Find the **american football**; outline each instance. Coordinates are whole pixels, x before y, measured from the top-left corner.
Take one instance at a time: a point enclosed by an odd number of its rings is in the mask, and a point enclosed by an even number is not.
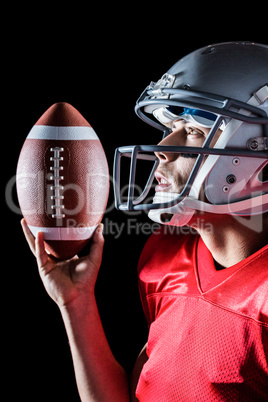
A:
[[[43,232],[47,251],[58,259],[69,259],[81,251],[93,234],[95,229],[102,219],[107,205],[109,190],[109,173],[107,159],[101,143],[97,135],[91,126],[86,120],[74,107],[67,103],[61,102],[52,105],[39,119],[32,128],[24,143],[18,160],[16,181],[18,199],[21,211],[34,237],[38,231]]]

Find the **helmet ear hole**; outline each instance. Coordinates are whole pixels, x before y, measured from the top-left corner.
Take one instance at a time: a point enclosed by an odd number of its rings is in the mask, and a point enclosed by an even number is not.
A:
[[[268,182],[268,162],[267,162],[263,169],[260,172],[258,176],[259,181],[265,183],[263,182]]]

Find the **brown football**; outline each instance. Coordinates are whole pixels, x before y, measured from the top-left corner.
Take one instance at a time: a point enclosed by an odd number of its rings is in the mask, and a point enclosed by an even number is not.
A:
[[[78,253],[87,243],[104,214],[107,205],[109,190],[109,172],[106,156],[100,140],[91,126],[85,119],[74,107],[67,103],[61,102],[53,105],[43,114],[30,131],[23,145],[19,158],[17,169],[17,190],[19,205],[29,227],[34,236],[39,231],[43,232],[48,252],[59,259],[69,259]]]

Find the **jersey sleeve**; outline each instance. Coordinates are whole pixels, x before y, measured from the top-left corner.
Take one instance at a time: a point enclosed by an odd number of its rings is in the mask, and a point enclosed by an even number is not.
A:
[[[153,251],[156,240],[153,233],[146,243],[144,248],[141,254],[138,265],[138,283],[141,303],[143,308],[144,314],[148,325],[149,327],[152,321],[153,321],[153,317],[151,315],[148,300],[148,296],[150,292],[150,283],[144,279],[144,272],[146,269],[146,265],[147,261],[151,258],[152,249]]]
[[[175,231],[171,232],[167,227],[163,227],[151,235],[145,245],[140,257],[138,265],[139,289],[141,301],[146,319],[149,326],[155,320],[160,308],[164,306],[161,298],[161,294],[171,294],[175,292],[180,292],[182,289],[189,288],[189,284],[185,283],[184,278],[189,279],[190,275],[195,280],[193,270],[193,261],[194,255],[193,251],[196,241],[196,236],[188,235],[183,235]],[[181,268],[185,270],[181,274]]]
[[[149,326],[155,319],[155,305],[154,307],[155,299],[151,295],[158,293],[159,289],[159,283],[165,274],[165,263],[167,260],[167,255],[162,251],[166,248],[165,245],[168,236],[165,232],[165,228],[161,227],[150,236],[145,245],[140,257],[138,265],[138,280],[140,296],[143,309],[148,325]]]

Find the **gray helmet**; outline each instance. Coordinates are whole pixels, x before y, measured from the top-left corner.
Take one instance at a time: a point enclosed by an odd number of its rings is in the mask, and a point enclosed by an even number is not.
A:
[[[187,153],[198,155],[186,186],[180,194],[158,192],[150,204],[146,203],[147,187],[136,199],[131,188],[135,187],[135,168],[138,159],[152,159],[150,152],[161,152],[161,146],[146,146],[122,147],[116,150],[115,165],[115,186],[116,204],[118,208],[131,210],[150,209],[149,216],[157,222],[181,226],[188,223],[195,210],[203,210],[215,213],[246,215],[260,214],[268,211],[268,180],[267,175],[268,161],[268,46],[247,42],[232,42],[212,45],[194,51],[177,62],[158,82],[150,84],[138,99],[135,110],[138,116],[147,123],[162,131],[164,136],[170,134],[169,123],[180,118],[194,120],[199,124],[212,129],[202,147],[198,148],[186,147],[171,147],[170,152]],[[120,203],[120,159],[129,152],[134,159],[129,183],[130,189],[127,203]],[[219,127],[223,130],[213,149],[210,145]],[[169,213],[172,217],[169,222],[164,222],[161,217],[163,213]],[[152,171],[146,187],[151,186],[153,181],[153,171]],[[206,201],[200,201],[201,188],[205,193]],[[156,160],[154,170],[158,167]]]
[[[201,92],[206,92],[221,96],[228,99],[235,99],[243,102],[247,102],[254,92],[264,85],[268,83],[268,46],[246,42],[236,42],[232,43],[223,43],[206,47],[195,51],[177,62],[167,73],[176,76],[173,88],[182,89],[186,88]]]

